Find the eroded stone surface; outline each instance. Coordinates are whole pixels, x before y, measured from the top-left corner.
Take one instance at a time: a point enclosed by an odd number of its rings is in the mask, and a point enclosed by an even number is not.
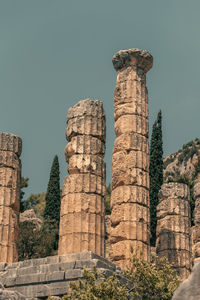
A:
[[[68,293],[69,285],[69,281],[77,281],[82,278],[82,273],[84,268],[91,269],[95,267],[101,272],[108,276],[110,276],[113,272],[117,272],[120,280],[121,271],[115,264],[96,254],[91,252],[83,252],[81,253],[75,253],[66,255],[46,257],[47,258],[34,259],[23,261],[17,263],[9,264],[4,263],[0,264],[0,282],[4,288],[2,290],[0,285],[0,299],[32,300],[47,299],[48,296],[61,296]],[[25,296],[20,296],[19,292],[24,295]]]
[[[178,273],[181,277],[183,279],[187,278],[190,273],[191,268],[192,264],[191,257],[191,235],[190,212],[190,207],[189,203],[190,199],[190,195],[188,186],[184,184],[171,182],[163,184],[161,189],[159,193],[159,203],[157,207],[157,230],[156,251],[159,257],[166,256],[171,264],[172,262]]]
[[[60,221],[59,244],[59,254],[74,253],[84,251],[92,251],[100,255],[104,256],[105,248],[105,226],[104,222],[105,216],[104,198],[105,194],[105,175],[106,169],[103,159],[105,152],[105,115],[101,101],[85,99],[69,109],[67,116],[66,136],[69,142],[65,149],[65,154],[68,165],[69,176],[66,177],[63,184],[61,206]]]
[[[152,66],[153,58],[147,51],[137,49],[121,50],[113,57],[113,65],[117,72],[117,79],[114,94],[114,106],[115,132],[117,137],[114,144],[112,162],[112,184],[111,207],[112,207],[110,237],[111,247],[110,256],[113,261],[121,267],[125,267],[129,262],[132,247],[138,256],[142,250],[144,255],[144,259],[149,260],[150,256],[149,240],[150,236],[149,227],[149,158],[148,137],[148,98],[146,84],[146,73]]]
[[[198,263],[193,267],[191,275],[185,280],[183,281],[175,292],[172,298],[172,300],[196,300],[200,299],[200,288],[199,284],[200,280],[200,264]]]
[[[4,262],[11,263],[17,261],[18,257],[17,252],[17,248],[18,228],[19,219],[20,199],[20,191],[21,169],[21,163],[19,157],[21,153],[22,146],[22,142],[20,138],[12,134],[5,133],[1,132],[0,135],[0,262]]]
[[[194,224],[195,224],[192,228],[192,250],[193,260],[194,264],[198,263],[200,259],[200,181],[198,181],[194,186],[194,194],[193,192],[195,202],[194,217]]]

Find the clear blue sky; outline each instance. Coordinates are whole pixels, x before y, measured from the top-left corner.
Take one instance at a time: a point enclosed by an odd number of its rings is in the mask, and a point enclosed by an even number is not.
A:
[[[0,0],[0,130],[16,134],[23,138],[23,152],[22,156],[23,176],[30,178],[29,186],[27,190],[26,197],[31,193],[46,191],[50,168],[54,155],[58,153],[61,169],[61,182],[67,174],[67,165],[64,158],[66,113],[69,107],[81,100],[86,98],[99,99],[103,101],[107,119],[107,182],[111,182],[111,161],[113,141],[115,137],[113,127],[113,93],[116,77],[116,73],[112,65],[112,57],[119,49],[138,48],[149,50],[154,57],[154,67],[147,75],[147,82],[149,97],[150,129],[159,109],[163,111],[163,130],[164,154],[167,155],[177,150],[186,142],[200,136],[200,77],[199,73],[200,65],[200,0],[123,0],[83,0]]]

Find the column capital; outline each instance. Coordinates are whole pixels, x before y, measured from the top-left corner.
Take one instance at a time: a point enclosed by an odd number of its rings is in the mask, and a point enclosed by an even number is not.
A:
[[[153,56],[146,50],[142,50],[135,48],[131,49],[125,50],[121,50],[114,55],[112,60],[113,64],[114,67],[116,71],[119,71],[126,68],[130,66],[135,67],[137,67],[141,69],[146,73],[147,72],[152,68],[153,62]]]

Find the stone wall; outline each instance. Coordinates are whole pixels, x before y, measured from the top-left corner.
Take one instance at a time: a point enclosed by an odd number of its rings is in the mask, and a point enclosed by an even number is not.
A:
[[[21,169],[21,163],[19,158],[21,154],[22,146],[22,142],[20,138],[12,134],[5,133],[1,132],[0,135],[0,262],[4,262],[11,263],[17,261],[18,257],[16,245],[18,236],[18,230],[20,202],[20,191]]]
[[[194,217],[194,225],[192,228],[192,245],[193,263],[195,264],[200,262],[200,182],[197,182],[194,186],[194,198],[195,202]]]
[[[82,278],[82,273],[84,268],[90,269],[96,267],[99,271],[104,272],[105,276],[109,276],[114,272],[120,272],[113,263],[91,252],[83,252],[81,253],[71,254],[59,256],[55,256],[37,259],[33,259],[11,264],[1,263],[0,266],[0,280],[6,291],[13,291],[18,292],[25,296],[25,299],[46,299],[47,296],[62,296],[68,292],[69,282]]]
[[[139,255],[143,256],[145,260],[149,260],[150,256],[150,250],[149,241],[150,237],[149,218],[149,160],[148,137],[148,97],[146,85],[146,72],[152,67],[153,59],[150,53],[144,50],[133,49],[119,51],[113,58],[113,63],[114,67],[117,72],[117,78],[114,96],[114,106],[115,132],[117,137],[114,144],[112,162],[112,185],[111,208],[112,208],[111,221],[112,226],[110,239],[111,243],[111,257],[113,261],[121,267],[125,267],[129,263],[129,259],[131,255],[131,249]]]
[[[91,100],[87,99],[82,101],[70,108],[67,114],[67,119],[66,136],[69,142],[65,150],[66,159],[68,163],[69,176],[66,177],[63,185],[62,194],[60,218],[59,247],[58,254],[74,253],[84,251],[92,251],[102,256],[105,254],[105,209],[104,205],[105,187],[105,164],[103,160],[105,152],[105,115],[102,102],[98,100]]]
[[[190,194],[188,186],[185,184],[172,182],[163,184],[159,193],[159,203],[157,207],[157,230],[156,251],[158,256],[161,257],[166,256],[171,264],[172,262],[178,273],[182,279],[187,278],[190,273],[192,264],[191,255],[191,235],[190,212]]]

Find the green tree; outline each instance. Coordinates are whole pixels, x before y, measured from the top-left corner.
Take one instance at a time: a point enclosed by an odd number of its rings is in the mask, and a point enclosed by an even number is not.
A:
[[[58,228],[59,226],[60,212],[60,177],[59,164],[58,157],[57,154],[54,158],[51,169],[50,174],[50,179],[49,179],[47,191],[45,201],[46,199],[46,204],[44,212],[44,217],[47,222],[49,222],[56,223]]]
[[[180,279],[172,265],[170,265],[166,258],[159,258],[153,255],[151,262],[149,263],[145,261],[141,258],[137,258],[134,254],[131,261],[131,266],[128,270],[121,274],[122,281],[115,273],[111,276],[107,277],[104,274],[100,274],[95,268],[92,271],[84,270],[83,277],[84,280],[79,280],[79,283],[73,282],[70,285],[71,290],[67,295],[62,298],[65,300],[96,300],[100,299],[105,300],[117,300],[121,299],[124,300],[129,299],[136,300],[170,300],[174,292],[177,288],[180,282]]]
[[[25,222],[20,223],[19,230],[19,237],[17,246],[18,248],[18,255],[19,261],[36,258],[40,258],[48,256],[54,255],[56,254],[54,248],[55,241],[56,231],[52,224],[43,224],[43,226],[39,229],[37,229],[33,223],[29,221],[25,221]]]
[[[160,110],[157,116],[157,118],[153,125],[151,138],[150,151],[150,164],[149,168],[150,184],[150,215],[151,245],[155,247],[156,237],[156,227],[157,223],[156,214],[156,208],[158,204],[158,193],[163,183],[163,152],[162,129],[162,115],[161,110]]]
[[[35,212],[37,216],[41,218],[44,214],[45,205],[45,201],[46,193],[39,193],[37,194],[31,194],[24,202],[24,210],[30,209],[34,209]]]
[[[23,198],[25,194],[26,193],[22,190],[27,187],[28,187],[28,184],[29,178],[21,177],[20,188],[21,188],[20,197],[20,212],[23,212],[25,209],[24,204],[25,200],[24,202]]]
[[[110,183],[107,187],[106,185],[106,189],[105,204],[105,213],[106,215],[110,215],[111,213],[111,209],[110,205],[111,199],[111,185]]]

